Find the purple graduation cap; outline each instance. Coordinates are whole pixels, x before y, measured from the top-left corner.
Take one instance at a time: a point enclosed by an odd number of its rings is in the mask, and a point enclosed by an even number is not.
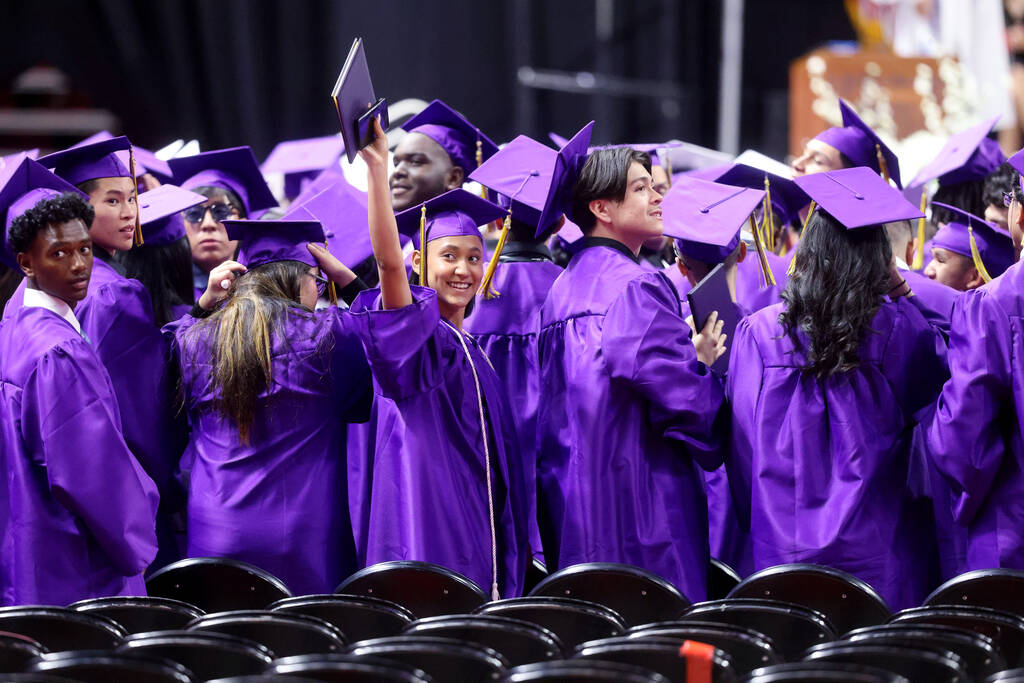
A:
[[[319,266],[307,247],[308,243],[324,244],[325,239],[324,232],[320,222],[313,220],[236,220],[231,219],[223,221],[230,240],[239,240],[239,261],[249,269],[277,261],[295,260],[313,267]]]
[[[793,180],[746,164],[734,164],[713,180],[721,184],[758,189],[765,189],[767,180],[768,192],[773,210],[785,224],[796,217],[801,209],[808,205],[810,198]]]
[[[938,230],[932,239],[931,246],[945,249],[972,259],[983,279],[987,282],[1003,273],[1015,260],[1015,253],[1011,234],[998,226],[966,211],[950,205],[933,201],[933,206],[939,206],[953,213],[955,218]]]
[[[1024,149],[1021,149],[1006,160],[1020,175],[1024,176]],[[1024,180],[1022,180],[1022,187],[1024,187]]]
[[[887,175],[896,183],[897,187],[902,188],[898,159],[892,151],[871,128],[864,123],[849,104],[840,98],[839,102],[843,126],[830,128],[818,134],[815,139],[831,146],[838,150],[857,166],[867,167],[882,175]],[[884,171],[879,160],[879,151],[885,163]]]
[[[277,202],[262,175],[250,147],[243,146],[205,152],[193,156],[170,159],[169,164],[174,174],[175,181],[180,187],[191,190],[203,186],[211,186],[231,190],[240,198],[248,218],[254,218],[256,213],[277,206]]]
[[[16,271],[20,271],[14,254],[10,249],[7,238],[9,229],[14,220],[42,201],[51,199],[67,192],[77,193],[87,200],[87,196],[72,185],[49,171],[42,165],[23,154],[19,162],[11,161],[4,169],[0,170],[0,215],[3,219],[2,245],[0,243],[0,261]]]
[[[454,165],[462,168],[467,175],[481,165],[498,151],[497,145],[480,130],[460,114],[439,100],[434,100],[427,107],[404,123],[401,127],[409,133],[420,133],[435,141],[445,150]]]
[[[38,159],[39,163],[48,168],[53,170],[55,174],[74,185],[78,185],[87,181],[102,178],[112,178],[125,177],[135,179],[129,168],[131,162],[125,164],[117,152],[123,150],[132,151],[127,137],[120,136],[74,147],[47,155]]]
[[[990,119],[954,135],[949,138],[937,156],[920,170],[909,184],[909,188],[917,188],[937,178],[941,186],[947,186],[984,178],[997,169],[1006,159],[1001,150],[997,141],[987,137],[1000,117],[996,116]]]
[[[132,145],[132,151],[137,168],[136,174],[149,173],[155,176],[160,183],[169,183],[173,175],[167,162],[158,158],[152,151]],[[109,131],[103,130],[86,138],[71,147],[75,148],[88,145],[94,143],[115,138]],[[127,167],[130,163],[126,154],[117,154]]]
[[[175,242],[187,236],[181,212],[188,208],[204,203],[208,199],[204,196],[170,184],[163,184],[158,187],[140,194],[137,200],[146,245],[163,245]]]
[[[425,235],[427,242],[444,237],[457,236],[474,236],[482,238],[479,227],[495,220],[503,218],[507,215],[507,211],[493,203],[461,188],[456,188],[396,214],[395,218],[399,232],[412,238],[415,247],[419,249],[422,245],[422,236]],[[426,207],[425,220],[421,226],[422,208]]]
[[[665,235],[675,238],[677,247],[682,254],[711,265],[723,262],[738,246],[743,225],[762,201],[766,194],[763,190],[729,185],[689,177],[682,179],[667,192],[661,205]]]
[[[798,177],[794,180],[820,208],[828,213],[848,229],[871,227],[881,227],[884,223],[921,218],[923,214],[919,209],[905,199],[901,192],[892,187],[870,169],[863,166],[817,173]]]
[[[342,178],[300,203],[293,204],[283,216],[282,220],[316,220],[322,225],[328,250],[346,266],[354,268],[373,254],[368,225],[367,195],[352,186]]]
[[[285,183],[285,195],[292,199],[300,195],[307,185],[328,167],[337,164],[345,149],[343,137],[336,135],[286,141],[278,143],[268,156],[261,167],[262,173],[283,173]]]

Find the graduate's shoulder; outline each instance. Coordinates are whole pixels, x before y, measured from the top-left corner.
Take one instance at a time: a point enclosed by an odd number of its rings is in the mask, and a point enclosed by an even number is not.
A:
[[[35,307],[22,307],[12,316],[0,321],[0,363],[7,371],[16,366],[27,367],[34,365],[40,358],[49,355],[76,357],[94,354],[89,344],[68,322],[55,313],[46,309]]]
[[[1000,276],[976,290],[961,295],[965,300],[973,298],[981,298],[996,302],[1008,317],[1019,318],[1024,317],[1024,266],[1024,262],[1018,261],[1012,265]]]

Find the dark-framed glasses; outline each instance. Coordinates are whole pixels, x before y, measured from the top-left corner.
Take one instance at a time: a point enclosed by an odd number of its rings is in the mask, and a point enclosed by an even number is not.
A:
[[[224,202],[220,202],[207,205],[200,205],[188,208],[182,212],[184,219],[191,223],[201,223],[203,220],[207,211],[209,211],[216,222],[220,222],[232,218],[234,214],[234,208],[231,204]]]

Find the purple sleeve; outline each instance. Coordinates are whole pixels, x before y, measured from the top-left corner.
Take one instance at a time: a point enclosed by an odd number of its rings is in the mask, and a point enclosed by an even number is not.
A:
[[[1011,347],[1013,335],[1009,319],[996,300],[983,291],[975,290],[959,297],[953,311],[948,358],[951,377],[943,388],[927,431],[927,445],[934,463],[950,485],[955,502],[954,514],[958,522],[965,525],[970,523],[990,490],[1006,449],[998,421],[1001,407],[1011,401]]]
[[[371,371],[381,394],[394,400],[399,400],[437,386],[445,380],[438,356],[439,352],[435,337],[441,319],[434,289],[412,286],[413,303],[400,309],[382,310],[379,304],[379,289],[368,290],[359,294],[354,302],[350,313],[354,329],[362,342]]]
[[[49,487],[55,499],[82,520],[119,572],[126,576],[140,574],[156,555],[155,517],[159,500],[156,487],[128,449],[121,435],[118,407],[106,372],[93,353],[81,342],[56,347],[43,356],[24,387],[21,418],[26,439],[38,445],[30,451],[39,453],[44,465]]]
[[[641,276],[631,282],[608,310],[603,324],[601,350],[613,382],[621,384],[640,394],[649,402],[651,424],[667,438],[682,442],[702,468],[710,471],[721,465],[720,437],[716,432],[716,420],[723,402],[723,391],[720,381],[697,358],[695,350],[689,339],[689,327],[680,314],[680,303],[659,272]]]
[[[760,425],[758,410],[762,389],[764,369],[762,355],[752,334],[749,319],[743,319],[737,326],[733,339],[726,385],[726,394],[731,410],[731,447],[725,459],[726,469],[734,506],[739,522],[743,528],[749,528],[752,490],[751,477],[758,429]]]
[[[355,324],[350,313],[336,306],[315,312],[321,323],[329,326],[331,337],[331,368],[332,378],[342,411],[340,416],[344,421],[352,423],[368,422],[372,405],[372,384],[370,370]]]
[[[931,408],[949,376],[947,365],[947,352],[945,340],[940,331],[930,323],[912,300],[907,298],[896,301],[901,314],[897,319],[883,357],[883,371],[900,402],[908,422],[915,421]]]

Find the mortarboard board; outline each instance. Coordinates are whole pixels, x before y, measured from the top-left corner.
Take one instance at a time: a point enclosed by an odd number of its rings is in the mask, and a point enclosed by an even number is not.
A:
[[[81,145],[47,155],[38,159],[39,163],[48,168],[53,170],[55,174],[75,185],[94,179],[123,177],[134,178],[129,168],[131,163],[125,164],[117,152],[132,150],[127,137],[121,136]]]
[[[254,218],[257,212],[277,206],[277,202],[262,175],[251,150],[248,146],[243,146],[206,152],[186,157],[170,159],[168,163],[174,174],[175,181],[180,187],[191,190],[203,186],[211,186],[230,189],[239,197],[243,204],[247,217]]]
[[[681,253],[708,264],[716,264],[724,261],[739,245],[741,228],[765,197],[764,190],[723,184],[690,177],[682,179],[667,192],[661,204],[663,218],[664,234],[677,240],[677,247]]]
[[[939,206],[953,213],[955,218],[938,230],[931,241],[931,246],[946,249],[972,259],[983,279],[987,282],[1003,273],[1015,260],[1015,252],[1011,235],[998,226],[970,213],[953,206],[933,201],[933,206]]]
[[[902,188],[898,160],[895,154],[868,125],[863,122],[850,105],[840,98],[839,102],[843,126],[829,128],[817,135],[816,139],[835,148],[856,165],[870,168],[888,179],[892,179],[898,187]]]
[[[34,147],[33,149],[24,151],[2,156],[0,156],[0,172],[3,172],[8,166],[17,165],[26,156],[34,160],[38,157],[39,149]]]
[[[49,171],[44,166],[23,154],[19,162],[12,161],[0,173],[0,215],[3,219],[2,243],[0,243],[0,260],[10,268],[19,271],[16,259],[8,244],[7,235],[13,221],[40,202],[56,197],[67,192],[75,192],[87,200],[87,196],[72,185]]]
[[[354,268],[373,254],[368,225],[367,195],[347,183],[343,177],[300,203],[293,204],[281,219],[286,220],[317,220],[322,226],[328,249],[337,259],[350,268]]]
[[[879,227],[886,223],[920,218],[923,214],[919,209],[905,199],[901,192],[893,188],[871,169],[861,166],[851,168],[811,174],[793,179],[814,202],[848,229]]]
[[[758,189],[766,189],[775,213],[786,223],[793,219],[810,201],[808,195],[791,179],[742,163],[736,163],[715,179],[716,183]]]
[[[162,183],[167,183],[171,181],[173,175],[167,162],[161,159],[152,151],[133,145],[132,150],[137,168],[135,172],[151,173]],[[115,138],[109,131],[103,130],[86,138],[71,147],[75,148],[90,145],[90,144]],[[119,157],[126,166],[130,164],[126,153],[118,153]]]
[[[230,240],[239,240],[239,261],[249,269],[277,261],[292,260],[301,262],[314,267],[319,266],[307,247],[308,243],[324,244],[325,239],[324,232],[320,222],[313,220],[238,220],[231,219],[223,221]]]
[[[996,116],[988,120],[954,135],[949,138],[937,156],[920,170],[909,184],[909,188],[917,188],[937,178],[941,185],[951,185],[983,178],[997,169],[1006,159],[999,146],[998,142],[987,137],[1000,117]]]
[[[439,100],[434,100],[427,107],[404,123],[401,127],[408,132],[423,134],[438,143],[449,156],[453,164],[462,168],[467,175],[478,167],[498,151],[497,145],[480,130],[460,114]]]
[[[264,174],[271,173],[283,173],[285,181],[285,195],[291,199],[300,195],[305,185],[329,167],[336,164],[345,148],[344,140],[338,135],[327,136],[280,142],[271,152],[261,166],[261,170]]]
[[[183,220],[180,213],[186,209],[204,203],[208,199],[204,196],[167,183],[140,194],[137,200],[144,236],[147,244],[158,245],[170,244],[186,236]]]
[[[382,99],[378,100],[374,92],[361,38],[356,38],[353,42],[341,72],[332,91],[332,96],[338,116],[347,159],[352,162],[361,148],[372,142],[375,137],[373,133],[372,119],[379,115],[381,119],[381,127],[386,130],[388,125],[386,100]]]

